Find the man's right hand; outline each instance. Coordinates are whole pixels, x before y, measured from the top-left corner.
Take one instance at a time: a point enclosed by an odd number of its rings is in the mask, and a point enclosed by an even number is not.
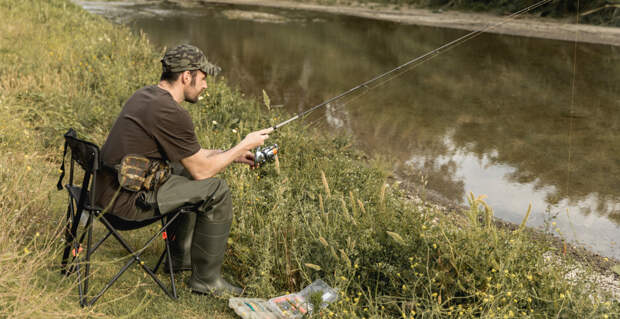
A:
[[[251,150],[259,146],[260,146],[264,145],[265,141],[265,140],[269,138],[269,133],[273,132],[274,128],[269,128],[261,130],[250,133],[243,139],[241,143],[244,147],[245,149],[250,150]]]

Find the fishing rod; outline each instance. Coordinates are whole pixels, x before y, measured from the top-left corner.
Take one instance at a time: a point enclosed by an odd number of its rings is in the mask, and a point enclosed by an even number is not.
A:
[[[405,68],[418,65],[429,60],[438,55],[469,40],[474,38],[483,33],[506,23],[512,19],[555,0],[542,0],[536,3],[511,14],[495,24],[490,24],[480,29],[473,31],[443,45],[424,54],[406,62],[394,68],[376,76],[352,88],[322,102],[280,123],[273,126],[274,131],[290,123],[311,113],[320,108],[345,97],[363,88],[370,89],[369,85],[392,74],[405,69],[402,73],[396,75],[379,84],[383,84],[412,69],[406,70]],[[272,161],[277,154],[278,148],[277,144],[268,146],[257,148],[255,155],[255,164],[261,164],[267,161]]]
[[[286,125],[326,105],[349,95],[363,88],[369,88],[368,85],[411,65],[417,62],[423,62],[429,60],[433,57],[457,44],[462,43],[475,37],[478,35],[496,27],[500,26],[508,22],[508,20],[535,9],[554,0],[543,0],[539,2],[514,13],[506,17],[501,21],[495,24],[488,25],[485,27],[471,32],[439,47],[396,67],[358,85],[344,92],[325,101],[297,114],[289,119],[278,124],[272,127],[275,130]]]

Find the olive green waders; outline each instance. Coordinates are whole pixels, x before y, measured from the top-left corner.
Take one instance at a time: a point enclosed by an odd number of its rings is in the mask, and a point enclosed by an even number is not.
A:
[[[201,180],[193,180],[185,176],[174,174],[159,188],[157,195],[157,204],[162,215],[175,210],[179,207],[190,204],[197,205],[196,214],[184,214],[185,218],[174,224],[169,235],[173,239],[172,246],[173,269],[182,270],[191,264],[192,273],[189,283],[191,290],[199,293],[230,294],[239,295],[243,289],[231,285],[221,277],[221,268],[226,250],[226,246],[232,220],[232,203],[229,190],[225,181],[217,178],[212,178]]]

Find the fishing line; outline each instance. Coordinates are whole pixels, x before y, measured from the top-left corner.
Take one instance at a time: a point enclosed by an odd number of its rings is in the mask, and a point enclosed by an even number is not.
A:
[[[448,51],[452,47],[456,47],[461,44],[480,35],[480,34],[509,22],[513,18],[547,4],[554,0],[541,0],[541,1],[522,9],[504,18],[500,21],[494,24],[490,24],[478,30],[473,31],[426,53],[379,75],[321,103],[314,106],[274,126],[273,129],[275,130],[320,108],[347,96],[361,89],[367,89],[366,92],[370,90],[386,83],[398,77],[411,70],[416,66],[425,62],[444,52]],[[369,85],[384,78],[384,81],[378,83],[374,86]],[[347,104],[356,99],[356,97],[347,102]]]

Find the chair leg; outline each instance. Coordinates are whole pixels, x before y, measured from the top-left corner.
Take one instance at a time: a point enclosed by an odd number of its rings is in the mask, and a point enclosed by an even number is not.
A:
[[[76,267],[76,271],[78,278],[78,286],[79,300],[80,306],[84,307],[86,304],[86,297],[83,288],[82,277],[80,269],[80,268],[79,258]]]
[[[160,256],[158,260],[158,261],[153,269],[153,272],[156,273],[157,273],[158,270],[164,259],[167,255],[167,252],[164,248],[164,250]]]
[[[65,231],[65,246],[62,257],[61,266],[61,275],[68,275],[72,272],[67,269],[68,260],[73,244],[74,234],[71,233],[72,223],[75,222],[74,218],[74,209],[73,200],[69,196],[69,203],[67,207]]]
[[[93,221],[93,215],[91,212],[88,216],[87,224],[88,234],[87,243],[86,256],[85,267],[84,290],[84,291],[85,296],[88,292],[88,285],[90,273],[90,257],[92,253],[91,246],[92,241]]]
[[[88,306],[92,306],[120,277],[136,260],[137,259],[133,258],[127,262],[123,267],[114,277],[111,281],[107,283],[105,287],[95,296],[88,302]]]
[[[168,263],[169,267],[169,273],[171,284],[172,291],[174,300],[178,298],[177,294],[175,281],[174,274],[174,270],[172,266],[172,260],[170,250],[170,244],[168,236],[166,235],[164,239],[165,243],[165,250],[164,254],[167,255]],[[164,220],[162,218],[162,229],[166,229],[163,231],[166,232],[167,228],[168,227],[164,224]],[[177,214],[177,215],[173,217],[178,217],[178,212]],[[158,265],[159,267],[159,262]]]
[[[92,236],[92,221],[93,215],[92,213],[88,215],[87,224],[85,229],[85,233],[81,236],[74,249],[75,259],[77,260],[76,271],[78,275],[78,288],[80,301],[80,305],[83,307],[87,305],[87,299],[88,287],[90,272],[90,260]],[[83,259],[79,256],[81,252],[80,251],[81,246],[84,239],[84,235],[87,235],[86,243],[87,247],[85,253],[86,255]],[[83,271],[79,270],[82,266]]]
[[[77,223],[79,223],[79,218],[76,209],[76,203],[69,195],[69,203],[67,207],[65,237],[65,246],[62,257],[61,266],[61,274],[67,276],[73,273],[77,274],[79,300],[81,307],[85,305],[85,298],[86,292],[83,280],[88,278],[83,278],[82,272],[80,253],[80,249],[84,236],[78,238],[77,233]],[[69,260],[71,257],[71,265],[69,265]]]
[[[105,236],[94,245],[90,251],[91,251],[91,255],[94,254],[94,253],[105,240],[107,240],[112,233],[109,231],[106,236]]]
[[[154,236],[149,239],[143,247],[138,252],[134,251],[105,218],[101,218],[100,220],[125,249],[134,257],[126,263],[122,268],[104,288],[86,304],[91,306],[110,288],[131,265],[136,262],[143,268],[158,285],[170,298],[177,299],[176,288],[173,280],[172,283],[173,292],[171,293],[157,277],[153,271],[148,267],[145,264],[140,257],[144,251],[144,248],[148,247],[152,242],[166,230],[179,215],[180,214],[174,214]],[[166,239],[167,249],[169,249],[169,244]],[[174,278],[173,274],[170,278]]]
[[[164,238],[166,242],[166,247],[160,256],[160,257],[158,260],[158,261],[153,269],[153,272],[156,274],[163,261],[169,253],[168,247],[169,247],[168,239],[167,230],[163,232],[166,233],[166,237],[165,235]],[[165,222],[163,218],[161,221],[162,225],[162,230],[165,226]]]

